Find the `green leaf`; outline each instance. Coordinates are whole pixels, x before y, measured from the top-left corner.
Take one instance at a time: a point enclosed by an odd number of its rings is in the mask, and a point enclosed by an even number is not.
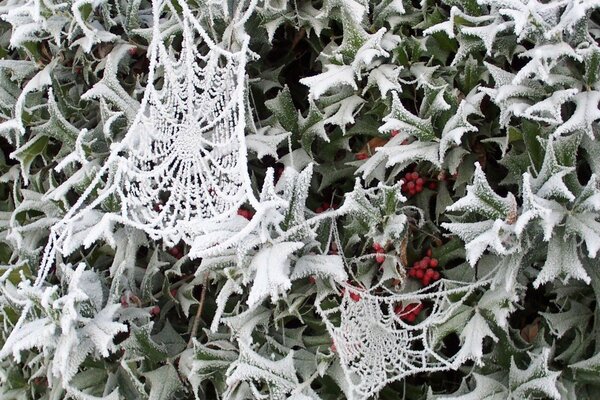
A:
[[[183,387],[176,370],[170,363],[153,371],[145,373],[144,375],[150,383],[150,392],[148,400],[168,400],[173,399],[178,390]]]

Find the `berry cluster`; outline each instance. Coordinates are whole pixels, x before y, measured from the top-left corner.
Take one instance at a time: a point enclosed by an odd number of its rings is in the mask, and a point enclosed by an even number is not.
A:
[[[404,182],[401,188],[403,192],[409,195],[409,196],[413,196],[423,191],[426,181],[417,171],[406,173],[404,177]],[[429,189],[434,190],[437,188],[437,183],[434,181],[430,181],[427,185]]]
[[[399,316],[401,320],[408,322],[414,322],[423,309],[424,308],[423,304],[419,303],[411,303],[404,307],[403,308],[402,303],[399,304],[394,307],[394,313]]]
[[[376,254],[376,258],[375,258],[377,263],[382,264],[385,260],[386,256],[385,258],[384,250],[383,246],[378,243],[374,243],[373,246],[374,251],[375,249]]]
[[[241,208],[239,208],[237,212],[237,214],[247,219],[247,220],[251,220],[254,215],[254,212]]]
[[[428,286],[431,283],[436,281],[440,279],[440,273],[434,269],[438,267],[438,260],[431,257],[431,249],[428,249],[426,255],[424,258],[414,263],[412,268],[407,271],[409,276],[420,280],[424,286]]]

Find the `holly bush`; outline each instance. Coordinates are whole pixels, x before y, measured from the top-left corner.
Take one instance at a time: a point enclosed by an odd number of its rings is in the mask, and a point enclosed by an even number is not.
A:
[[[382,399],[597,399],[600,370],[600,185],[600,0],[261,0],[255,1],[165,0],[158,16],[148,0],[87,1],[3,0],[0,4],[0,261],[0,398],[5,399],[235,399],[258,398],[330,399],[378,397]],[[146,88],[168,77],[151,75],[152,40],[160,41],[176,59],[190,46],[206,50],[206,38],[196,34],[189,43],[186,9],[218,47],[240,50],[231,26],[249,37],[243,85],[243,116],[234,123],[245,128],[246,172],[255,198],[270,205],[260,212],[252,201],[238,203],[234,213],[214,222],[189,220],[196,233],[176,241],[117,218],[122,204],[106,174],[107,164],[139,117]],[[86,214],[58,236],[56,227],[86,204]],[[186,118],[173,109],[172,124]],[[155,21],[159,21],[161,38],[154,38]],[[217,77],[200,76],[208,86]],[[161,212],[163,204],[145,204]]]

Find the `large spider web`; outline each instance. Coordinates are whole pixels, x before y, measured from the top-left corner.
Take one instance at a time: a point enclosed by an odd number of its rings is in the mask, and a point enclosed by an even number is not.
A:
[[[181,241],[191,242],[195,233],[207,224],[226,220],[236,213],[241,204],[248,202],[258,211],[260,204],[253,194],[247,167],[247,150],[244,136],[246,112],[245,89],[246,82],[245,67],[249,53],[248,46],[249,37],[243,30],[243,23],[255,7],[252,2],[243,16],[231,23],[222,39],[227,44],[217,44],[202,27],[185,2],[179,2],[182,11],[175,10],[170,1],[154,0],[153,5],[153,35],[148,51],[150,64],[147,84],[140,108],[124,139],[111,147],[111,152],[106,162],[79,199],[52,230],[49,244],[46,249],[45,259],[52,259],[57,245],[71,237],[75,231],[99,214],[93,210],[113,196],[120,206],[120,211],[104,214],[101,221],[93,221],[101,230],[117,222],[143,230],[153,239],[161,239],[169,245]],[[161,14],[175,19],[182,32],[181,50],[177,51],[166,44],[174,27],[169,22],[161,32]]]
[[[240,51],[230,52],[216,45],[182,1],[183,13],[181,20],[183,41],[178,59],[165,45],[156,20],[151,49],[149,80],[140,111],[118,151],[118,167],[114,181],[115,189],[121,201],[121,217],[132,225],[143,229],[153,238],[162,238],[173,243],[179,241],[186,233],[179,228],[180,221],[196,221],[200,224],[204,222],[226,219],[236,212],[239,206],[248,199],[249,188],[244,137],[244,110],[245,64],[247,57],[247,37],[243,40]],[[156,18],[159,13],[157,1],[154,12]]]

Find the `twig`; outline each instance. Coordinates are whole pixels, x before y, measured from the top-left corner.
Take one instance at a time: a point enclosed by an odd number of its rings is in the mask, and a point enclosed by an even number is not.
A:
[[[193,344],[193,340],[196,336],[198,329],[205,300],[208,283],[209,272],[206,272],[205,275],[201,293],[200,303],[196,312],[193,323],[189,341],[187,347],[191,348]]]

